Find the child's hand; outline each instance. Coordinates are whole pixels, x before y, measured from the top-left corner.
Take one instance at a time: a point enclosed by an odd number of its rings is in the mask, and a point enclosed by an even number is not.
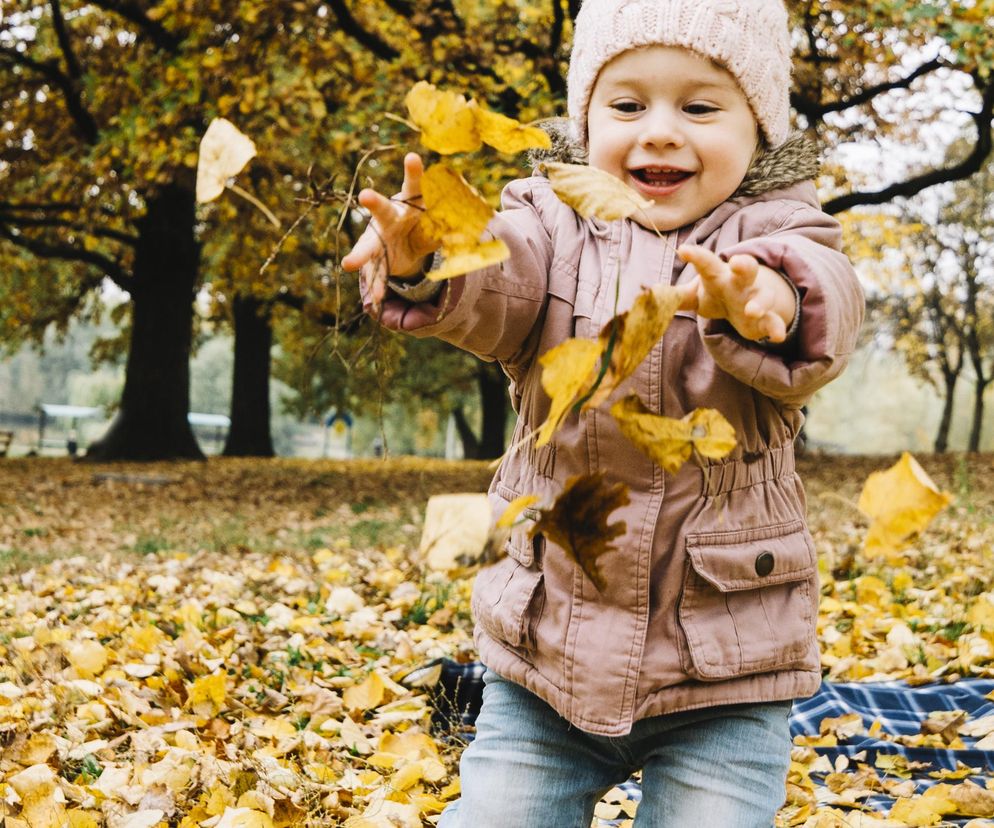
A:
[[[781,274],[761,264],[752,255],[735,255],[727,263],[711,251],[695,245],[683,245],[677,251],[680,258],[696,267],[698,275],[693,281],[684,308],[695,310],[702,317],[714,319],[726,319],[742,337],[751,340],[764,340],[773,343],[782,343],[797,311],[794,291]]]
[[[351,251],[342,260],[342,267],[347,271],[362,270],[373,306],[378,307],[385,294],[387,276],[411,276],[419,271],[425,258],[440,246],[420,228],[419,221],[423,211],[421,194],[422,160],[416,153],[408,153],[404,160],[404,181],[400,193],[389,199],[371,189],[362,189],[358,198],[360,205],[368,209],[371,215],[370,223]]]

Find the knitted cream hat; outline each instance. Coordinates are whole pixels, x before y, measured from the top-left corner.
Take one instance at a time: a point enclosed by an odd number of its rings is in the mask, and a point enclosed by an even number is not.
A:
[[[584,0],[576,21],[568,77],[568,111],[578,138],[586,145],[588,106],[596,78],[606,64],[624,51],[650,45],[686,47],[723,66],[735,77],[749,102],[762,132],[771,148],[782,144],[789,132],[790,44],[787,16],[782,0]]]

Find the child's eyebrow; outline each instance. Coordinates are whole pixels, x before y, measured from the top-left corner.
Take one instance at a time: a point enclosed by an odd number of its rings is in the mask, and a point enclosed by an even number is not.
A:
[[[727,80],[723,78],[685,78],[678,81],[680,93],[718,91],[729,92],[736,91],[738,87],[733,80]],[[651,80],[640,78],[621,78],[614,80],[609,80],[605,88],[606,92],[631,91],[641,92],[648,90],[654,85]]]

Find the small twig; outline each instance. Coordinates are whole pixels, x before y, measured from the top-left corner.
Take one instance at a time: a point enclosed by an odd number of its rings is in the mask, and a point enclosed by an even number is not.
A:
[[[229,183],[227,186],[232,192],[240,196],[258,208],[277,229],[282,229],[281,223],[271,210],[253,195],[234,183]]]

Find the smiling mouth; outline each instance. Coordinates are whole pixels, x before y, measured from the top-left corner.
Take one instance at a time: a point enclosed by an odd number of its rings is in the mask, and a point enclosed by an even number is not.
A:
[[[669,188],[679,184],[692,176],[691,172],[674,168],[658,167],[631,168],[630,173],[635,180],[648,187],[657,188]]]

